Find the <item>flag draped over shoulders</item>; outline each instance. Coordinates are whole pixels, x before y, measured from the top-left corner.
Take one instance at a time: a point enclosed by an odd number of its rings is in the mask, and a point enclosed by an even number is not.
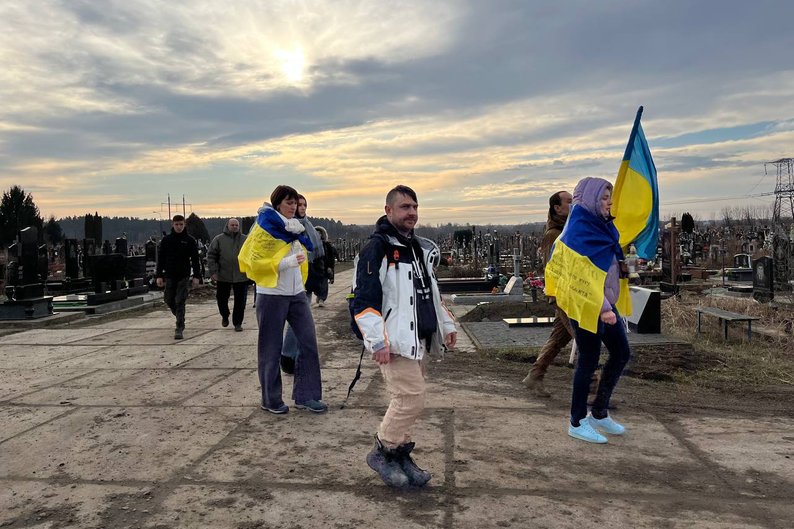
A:
[[[620,235],[620,244],[624,248],[633,243],[639,257],[650,260],[655,258],[658,241],[659,207],[659,196],[656,169],[640,122],[643,107],[639,107],[624,156],[620,166],[614,189],[611,213],[615,218],[614,224]]]
[[[571,319],[576,321],[581,328],[596,333],[604,299],[604,290],[607,273],[614,259],[622,260],[623,255],[619,242],[619,234],[611,222],[606,222],[580,205],[574,205],[571,209],[567,222],[560,236],[553,246],[551,256],[545,270],[546,295],[556,297],[556,303]],[[631,311],[627,280],[620,279],[620,294],[616,306],[621,315],[629,315]]]
[[[261,209],[252,228],[238,254],[238,261],[241,272],[245,273],[247,277],[263,287],[272,288],[276,286],[278,281],[278,269],[280,261],[289,254],[294,241],[298,241],[307,252],[313,249],[311,242],[305,233],[294,233],[288,230],[282,217],[271,207],[266,207]],[[299,265],[304,284],[308,274],[308,259]]]

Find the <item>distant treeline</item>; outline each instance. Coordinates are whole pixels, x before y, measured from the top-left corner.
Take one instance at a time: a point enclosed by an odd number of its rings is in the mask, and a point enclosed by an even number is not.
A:
[[[130,217],[102,217],[102,238],[111,241],[125,234],[130,244],[142,244],[151,237],[161,238],[163,232],[170,232],[170,220],[144,219]],[[336,219],[308,217],[314,226],[322,226],[327,230],[332,240],[345,239],[354,240],[367,238],[373,231],[375,220],[369,225],[344,224]],[[498,230],[502,234],[519,232],[523,234],[536,235],[542,234],[545,222],[514,225],[493,225],[475,226],[478,232]],[[420,226],[416,231],[421,235],[434,240],[441,240],[451,238],[454,232],[464,229],[470,229],[470,227],[449,223],[436,226]],[[80,239],[85,238],[85,216],[69,216],[57,220],[63,231],[64,237]],[[228,217],[210,217],[201,219],[211,237],[221,233]],[[252,218],[239,217],[244,227],[253,222]]]
[[[171,229],[170,220],[143,219],[132,217],[102,217],[102,233],[103,239],[112,241],[125,234],[130,244],[142,244],[151,237],[161,238],[162,232],[169,233]],[[63,231],[64,237],[80,239],[85,238],[85,216],[69,216],[57,220]],[[322,226],[328,230],[330,238],[345,237],[337,234],[346,233],[349,227],[354,228],[356,226],[345,226],[341,222],[331,219],[309,217],[315,226]],[[221,233],[229,217],[209,217],[201,218],[211,238]],[[237,217],[244,221],[246,217]],[[250,217],[249,223],[254,220]]]

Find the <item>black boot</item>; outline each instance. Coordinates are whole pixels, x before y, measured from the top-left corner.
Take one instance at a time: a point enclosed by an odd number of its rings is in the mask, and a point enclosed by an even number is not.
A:
[[[403,471],[408,478],[412,486],[421,487],[425,485],[432,477],[429,472],[418,467],[410,455],[415,446],[415,443],[411,442],[399,446],[395,451],[396,451],[400,458],[400,465]]]
[[[372,450],[367,456],[367,462],[370,467],[379,474],[381,478],[388,486],[398,488],[405,488],[410,486],[411,484],[400,464],[401,456],[397,454],[396,450],[385,448],[376,435],[375,440],[375,445]]]

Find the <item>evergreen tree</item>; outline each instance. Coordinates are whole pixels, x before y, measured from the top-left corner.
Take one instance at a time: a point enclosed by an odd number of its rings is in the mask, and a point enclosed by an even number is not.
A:
[[[0,245],[7,245],[16,240],[17,234],[20,230],[30,226],[36,227],[41,237],[43,229],[43,220],[39,213],[39,209],[34,203],[32,195],[27,193],[19,186],[13,186],[4,193],[0,202]]]
[[[211,240],[207,229],[203,221],[195,213],[191,213],[186,220],[186,229],[189,235],[198,240],[203,240],[205,243]]]
[[[44,226],[44,231],[46,240],[51,244],[55,245],[61,243],[64,237],[63,231],[60,225],[56,220],[54,216],[51,216]]]
[[[103,241],[102,217],[96,211],[94,215],[88,214],[85,217],[84,227],[85,239],[93,239],[96,243],[101,245]]]

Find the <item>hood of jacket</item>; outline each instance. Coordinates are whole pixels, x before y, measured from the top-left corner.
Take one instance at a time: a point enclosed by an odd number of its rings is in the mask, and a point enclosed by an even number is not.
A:
[[[403,235],[391,224],[386,215],[382,215],[376,223],[375,233],[397,239],[402,244],[409,247],[415,231],[411,229],[410,236],[407,237]]]
[[[228,222],[224,227],[223,232],[224,235],[234,238],[240,235],[241,231],[240,232],[239,228],[237,232],[231,232],[231,231],[228,226]]]
[[[557,230],[561,231],[564,227],[564,226],[568,218],[555,213],[548,215],[546,226],[546,230]]]
[[[611,188],[612,184],[605,179],[594,177],[585,177],[577,184],[573,194],[573,204],[580,205],[599,218],[605,218],[600,212],[599,201],[606,188]]]

